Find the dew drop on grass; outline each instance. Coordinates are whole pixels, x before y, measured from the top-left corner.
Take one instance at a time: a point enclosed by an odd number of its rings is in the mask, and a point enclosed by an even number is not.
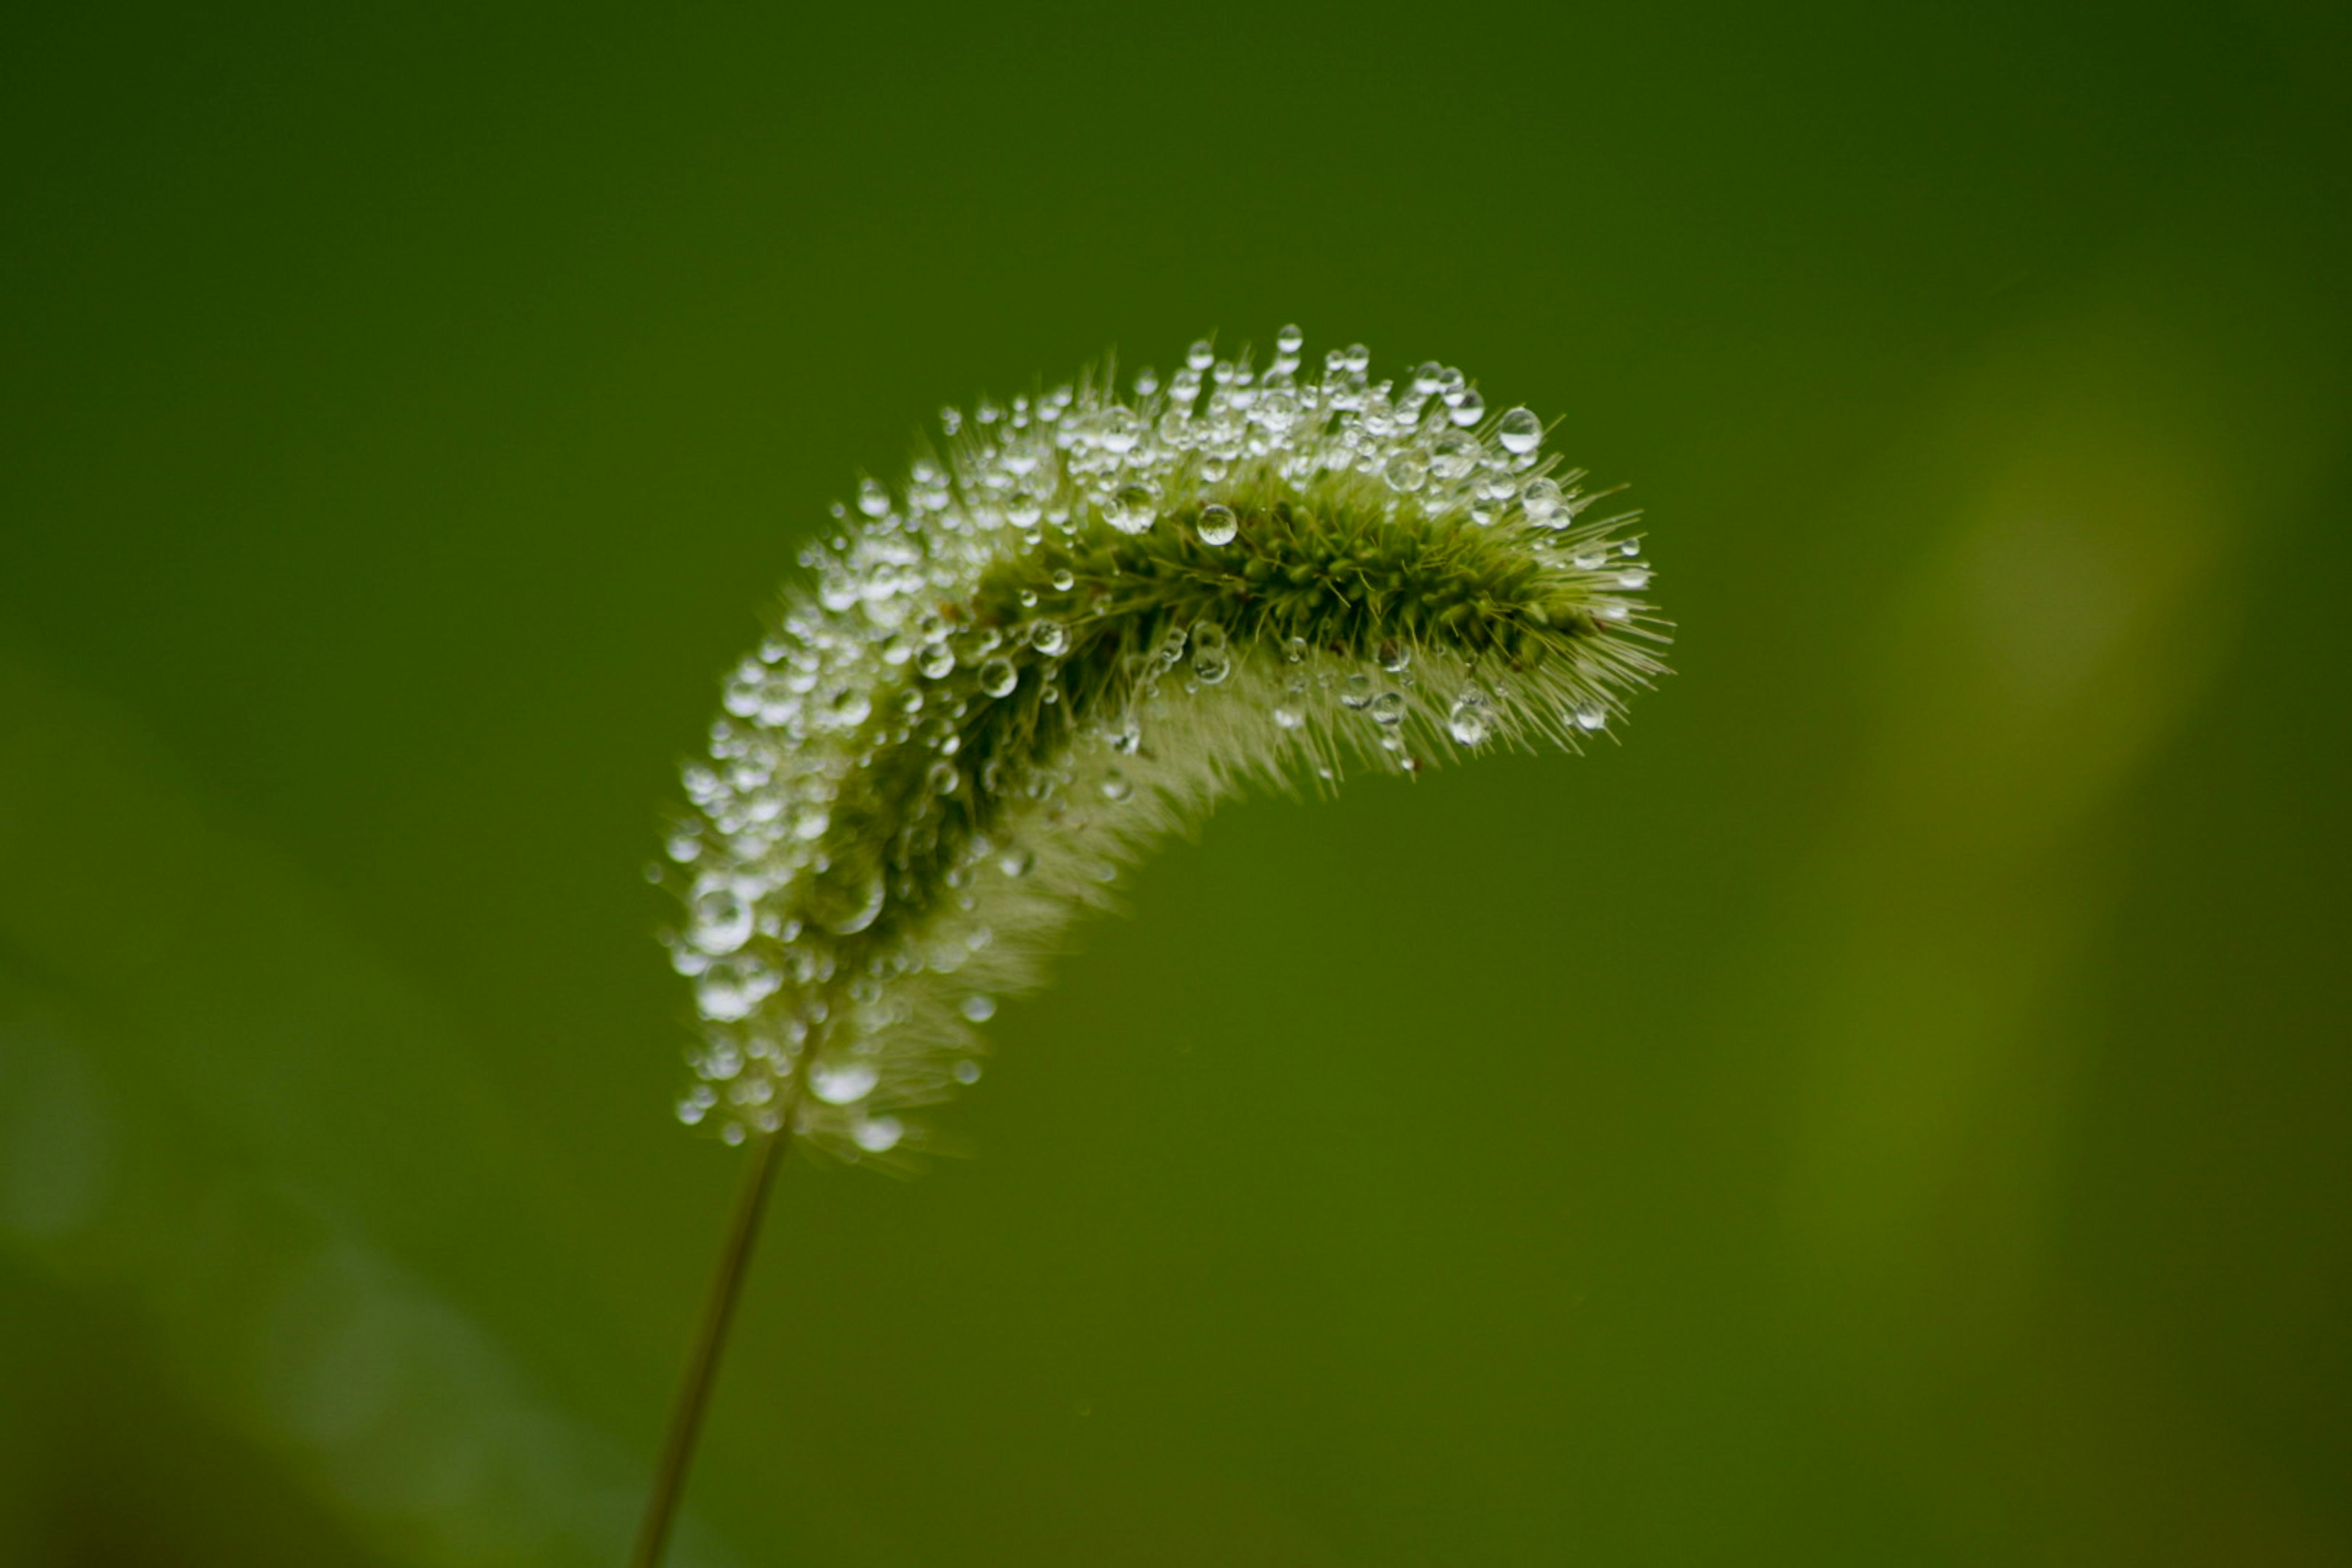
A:
[[[731,882],[704,888],[696,894],[692,904],[693,924],[690,940],[704,952],[715,955],[730,953],[741,947],[752,933],[755,913],[752,904]]]
[[[1192,667],[1195,677],[1203,685],[1219,685],[1230,675],[1232,668],[1231,653],[1226,634],[1222,626],[1214,623],[1204,622],[1196,626],[1192,633]]]
[[[1197,532],[1202,543],[1214,548],[1231,543],[1238,533],[1238,520],[1233,509],[1219,503],[1212,503],[1202,509],[1197,521]]]
[[[877,1153],[886,1152],[898,1145],[904,1135],[904,1124],[896,1117],[881,1116],[861,1119],[855,1123],[852,1131],[853,1140],[863,1152]]]
[[[1548,478],[1532,480],[1521,493],[1521,504],[1528,520],[1538,526],[1555,529],[1564,526],[1568,520],[1562,516],[1563,495],[1557,482]]]
[[[1531,410],[1523,406],[1513,408],[1501,417],[1496,429],[1496,437],[1507,451],[1516,456],[1525,455],[1535,450],[1541,443],[1542,430],[1540,420]]]
[[[819,1100],[835,1105],[848,1105],[857,1103],[872,1092],[879,1081],[878,1069],[871,1063],[860,1059],[817,1064],[811,1071],[808,1081],[809,1089]]]

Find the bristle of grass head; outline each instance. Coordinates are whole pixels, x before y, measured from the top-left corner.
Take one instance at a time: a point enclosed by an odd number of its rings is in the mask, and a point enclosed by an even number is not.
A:
[[[1140,374],[1126,397],[1101,377],[942,417],[947,447],[922,454],[897,489],[868,479],[804,559],[815,581],[790,595],[773,632],[728,679],[709,759],[685,772],[691,809],[669,837],[688,912],[672,955],[693,983],[703,1034],[679,1116],[736,1140],[784,1127],[847,1158],[900,1158],[925,1142],[910,1112],[974,1080],[995,998],[1032,985],[1050,941],[1149,845],[1250,781],[1326,789],[1355,765],[1410,773],[1451,754],[1505,745],[1579,747],[1662,668],[1634,513],[1588,519],[1598,497],[1545,451],[1542,424],[1525,407],[1492,415],[1459,371],[1429,363],[1398,382],[1371,382],[1360,345],[1328,354],[1320,375],[1301,374],[1297,331],[1286,328],[1265,371],[1198,342],[1166,383]]]

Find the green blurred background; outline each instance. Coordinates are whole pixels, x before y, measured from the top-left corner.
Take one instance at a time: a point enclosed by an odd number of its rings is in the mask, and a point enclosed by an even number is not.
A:
[[[1048,994],[1004,1008],[990,1077],[945,1116],[978,1153],[912,1184],[803,1163],[784,1174],[676,1554],[686,1564],[2342,1563],[2352,1561],[2352,545],[2351,24],[2328,5],[1846,4],[1821,6],[847,9],[26,8],[0,42],[0,1562],[33,1564],[617,1564],[740,1158],[674,1125],[687,996],[652,937],[673,912],[640,875],[731,662],[827,501],[901,461],[931,410],[1098,356],[1169,367],[1193,335],[1372,344],[1378,374],[1437,356],[1562,422],[1557,444],[1647,506],[1678,670],[1612,745],[1232,808],[1130,879],[1131,916],[1087,927]]]

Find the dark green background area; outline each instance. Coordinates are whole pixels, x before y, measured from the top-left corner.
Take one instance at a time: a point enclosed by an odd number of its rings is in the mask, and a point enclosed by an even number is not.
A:
[[[975,1152],[913,1183],[803,1163],[786,1171],[695,1480],[681,1564],[2332,1563],[2352,1562],[2352,619],[2344,609],[2352,479],[2352,30],[2326,5],[2243,5],[954,9],[950,12],[47,9],[0,29],[0,1563],[608,1564],[620,1561],[739,1161],[670,1121],[689,1009],[653,936],[672,912],[640,876],[718,687],[829,500],[901,461],[939,405],[1066,374],[1107,351],[1168,369],[1192,337],[1370,343],[1380,374],[1435,356],[1560,423],[1555,444],[1646,506],[1678,672],[1598,749],[1353,783],[1337,804],[1243,803],[1128,879],[1129,916],[1084,929],[1048,993],[1002,1010],[989,1076],[940,1120]]]

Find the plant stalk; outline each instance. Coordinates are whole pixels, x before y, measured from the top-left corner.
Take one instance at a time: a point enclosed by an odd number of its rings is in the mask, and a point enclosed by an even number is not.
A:
[[[668,1420],[646,1509],[630,1562],[631,1568],[658,1568],[682,1498],[698,1430],[709,1404],[718,1365],[771,1190],[777,1157],[790,1135],[789,1114],[782,1130],[759,1137],[752,1144],[692,1351]]]

